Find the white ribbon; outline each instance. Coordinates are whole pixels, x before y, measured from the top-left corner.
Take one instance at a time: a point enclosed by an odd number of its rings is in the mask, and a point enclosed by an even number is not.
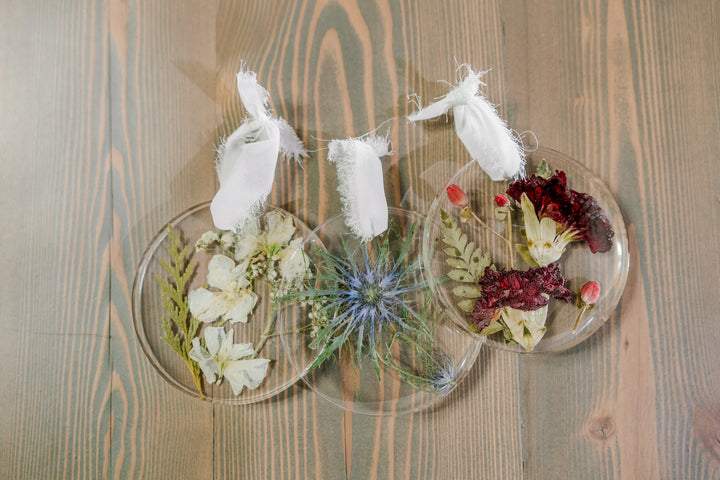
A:
[[[236,230],[241,228],[245,222],[258,214],[272,189],[278,155],[281,152],[285,158],[292,158],[300,163],[307,154],[301,141],[292,128],[284,119],[274,117],[268,109],[269,92],[257,83],[256,73],[248,71],[240,71],[237,75],[238,92],[248,115],[247,119],[228,137],[218,149],[217,162],[217,170],[220,187],[211,203],[211,212],[215,226],[222,230]]]
[[[336,164],[339,184],[338,189],[342,200],[345,222],[354,234],[363,241],[368,241],[388,229],[388,208],[384,190],[382,165],[380,157],[390,154],[388,139],[373,135],[341,140],[332,140],[329,145],[328,161]]]
[[[434,118],[444,114],[452,107],[456,132],[472,157],[489,176],[495,181],[507,179],[517,175],[524,165],[523,149],[505,123],[498,115],[495,108],[485,97],[478,94],[482,72],[475,72],[468,68],[468,73],[461,83],[438,101],[427,106],[408,116],[410,122]]]

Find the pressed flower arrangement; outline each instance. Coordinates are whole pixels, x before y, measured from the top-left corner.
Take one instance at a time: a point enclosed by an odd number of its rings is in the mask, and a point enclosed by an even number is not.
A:
[[[394,153],[389,140],[375,131],[358,137],[328,141],[327,162],[335,166],[343,215],[328,220],[312,231],[289,212],[264,204],[274,184],[275,169],[279,156],[301,163],[307,154],[292,127],[269,109],[269,93],[258,84],[255,73],[243,70],[237,74],[238,92],[248,117],[217,147],[218,190],[212,201],[181,214],[153,240],[139,267],[133,291],[135,327],[143,349],[161,375],[184,392],[217,402],[239,404],[264,400],[303,378],[314,391],[343,408],[377,416],[423,409],[452,391],[474,363],[482,343],[517,351],[555,351],[580,343],[598,328],[617,304],[627,276],[627,241],[621,215],[609,191],[592,174],[568,158],[546,149],[527,155],[522,145],[481,91],[483,74],[461,65],[461,80],[443,97],[423,109],[415,96],[418,109],[406,119],[412,123],[428,121],[452,110],[457,137],[474,160],[456,174],[430,208],[428,217],[387,206],[383,181],[383,158]]]
[[[430,280],[439,300],[454,322],[471,334],[498,348],[520,352],[559,351],[579,343],[598,329],[614,309],[624,287],[628,269],[627,240],[622,217],[610,192],[596,177],[572,159],[551,150],[539,149],[527,155],[525,168],[529,176],[498,182],[490,179],[472,162],[458,172],[435,200],[430,210],[425,231],[424,260],[431,274]],[[581,286],[586,283],[597,287],[592,304],[581,302]]]
[[[154,366],[167,381],[187,394],[217,403],[244,404],[256,402],[276,394],[296,382],[300,377],[289,361],[278,337],[277,317],[278,297],[301,282],[307,266],[293,253],[310,233],[310,229],[296,217],[279,208],[270,207],[243,233],[210,229],[213,225],[208,202],[188,210],[172,221],[152,241],[139,267],[133,292],[135,326],[141,345]],[[174,318],[185,318],[189,327],[181,328]],[[176,279],[184,273],[188,281],[178,286]],[[182,315],[172,315],[178,299],[182,307],[177,311]],[[172,271],[179,259],[178,275]]]
[[[349,230],[341,216],[329,220],[313,231],[304,244],[304,250],[311,263],[312,275],[307,278],[305,288],[288,295],[279,316],[280,330],[287,333],[281,337],[293,363],[305,373],[304,379],[314,391],[335,404],[351,411],[375,415],[397,414],[424,408],[444,397],[457,386],[472,365],[479,351],[480,343],[463,334],[445,317],[432,300],[420,255],[422,215],[402,209],[389,208],[388,230],[368,241],[361,240]]]

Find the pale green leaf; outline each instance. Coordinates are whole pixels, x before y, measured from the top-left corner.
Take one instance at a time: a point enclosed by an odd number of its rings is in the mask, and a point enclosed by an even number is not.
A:
[[[460,300],[457,304],[457,305],[460,309],[468,313],[470,313],[473,311],[476,300],[474,299],[466,299],[461,301]]]
[[[460,285],[455,287],[452,291],[456,296],[470,298],[478,298],[482,295],[482,291],[481,287],[474,285]]]
[[[447,276],[453,280],[463,282],[474,282],[475,280],[472,275],[470,275],[467,271],[459,269],[449,271]]]
[[[498,321],[496,321],[491,323],[480,331],[479,334],[487,336],[502,331],[504,327],[502,323]]]
[[[446,258],[446,263],[452,267],[457,268],[468,270],[469,266],[466,262],[458,258]]]
[[[518,253],[525,262],[529,265],[533,267],[537,267],[538,265],[536,261],[533,258],[531,254],[527,245],[517,244],[515,246]]]

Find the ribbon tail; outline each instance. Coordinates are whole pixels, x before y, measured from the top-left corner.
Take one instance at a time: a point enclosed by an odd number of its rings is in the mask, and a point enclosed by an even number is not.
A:
[[[245,222],[259,214],[267,197],[272,190],[279,149],[279,130],[273,122],[262,122],[255,140],[246,144],[248,127],[244,124],[220,147],[218,154],[218,175],[220,187],[212,201],[210,209],[215,226],[222,230],[240,230]]]
[[[510,178],[518,174],[524,166],[524,157],[523,150],[506,124],[498,115],[494,106],[489,103],[484,97],[475,96],[467,104],[455,106],[453,110],[456,131],[459,137],[472,157],[480,166],[494,181],[498,181]]]
[[[249,116],[256,119],[268,116],[267,105],[269,98],[269,93],[265,88],[258,84],[256,73],[251,71],[241,71],[236,74],[237,82],[237,86],[240,98]]]
[[[295,131],[284,118],[278,117],[275,121],[279,131],[279,150],[285,159],[293,159],[302,166],[303,158],[307,156],[307,152],[304,147],[302,142]]]
[[[388,229],[388,208],[384,189],[382,163],[379,156],[389,152],[387,139],[370,136],[365,138],[354,138],[343,140],[334,140],[330,142],[328,160],[336,165],[339,184],[338,188],[343,204],[343,211],[346,224],[354,234],[363,241],[368,241]]]

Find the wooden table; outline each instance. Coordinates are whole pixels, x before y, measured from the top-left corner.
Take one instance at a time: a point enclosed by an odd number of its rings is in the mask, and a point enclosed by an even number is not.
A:
[[[399,1],[158,1],[52,2],[5,0],[0,6],[0,257],[0,366],[0,477],[11,479],[84,478],[243,478],[392,479],[567,478],[720,478],[720,240],[720,174],[720,5],[713,1]],[[489,71],[485,91],[514,129],[534,131],[542,145],[565,152],[596,172],[615,194],[629,229],[631,268],[627,288],[617,311],[600,331],[582,345],[559,355],[522,356],[484,349],[467,380],[437,408],[398,418],[375,418],[345,413],[298,384],[272,400],[246,407],[217,406],[185,396],[166,384],[146,360],[134,335],[130,308],[133,276],[145,246],[170,217],[213,196],[216,189],[213,149],[244,117],[232,80],[243,59],[270,91],[273,108],[293,124],[312,149],[315,137],[360,135],[386,118],[409,114],[408,92],[430,99],[447,91],[440,79],[455,80],[455,59]],[[386,187],[390,204],[423,210],[441,183],[470,158],[459,146],[450,153],[429,151],[386,161]],[[311,226],[339,212],[331,170],[322,151],[302,169],[281,163],[271,201],[302,214]],[[411,137],[391,137],[396,146]]]

